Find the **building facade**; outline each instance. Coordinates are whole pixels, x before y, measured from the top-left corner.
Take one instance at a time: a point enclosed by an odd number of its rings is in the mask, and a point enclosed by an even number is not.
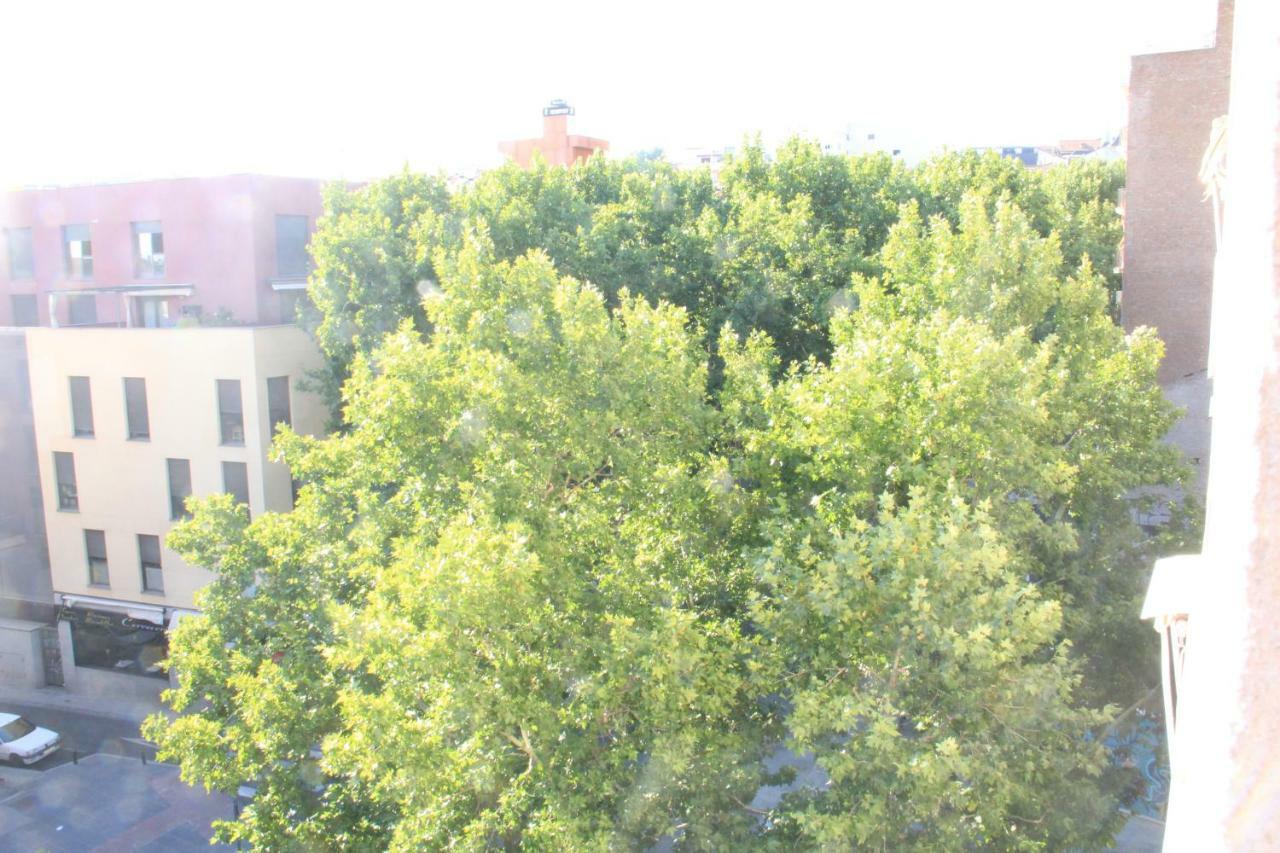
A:
[[[316,180],[239,175],[25,190],[0,195],[0,369],[0,404],[0,583],[0,614],[56,623],[39,634],[46,683],[153,700],[168,681],[160,666],[175,619],[196,609],[195,592],[210,580],[209,572],[186,564],[164,545],[166,533],[186,513],[185,498],[229,491],[252,514],[291,509],[294,489],[288,470],[268,458],[274,427],[284,421],[302,433],[319,434],[329,417],[320,400],[297,384],[323,361],[313,341],[293,322],[309,276],[308,240],[323,209],[321,183]]]
[[[303,434],[321,434],[329,414],[317,396],[298,389],[298,381],[321,364],[321,355],[307,334],[294,325],[158,329],[68,328],[27,330],[36,461],[41,480],[53,597],[66,638],[61,662],[67,685],[128,690],[118,681],[103,683],[103,674],[149,676],[162,680],[166,630],[181,614],[197,610],[195,592],[212,578],[207,570],[188,565],[164,545],[168,529],[187,514],[185,498],[223,492],[232,494],[250,515],[293,508],[293,484],[287,467],[271,461],[270,449],[275,427],[284,422]]]
[[[1280,10],[1272,0],[1236,0],[1226,130],[1200,139],[1200,148],[1225,154],[1207,176],[1212,194],[1222,199],[1221,236],[1213,275],[1211,352],[1213,432],[1202,553],[1158,561],[1145,612],[1164,636],[1172,778],[1164,847],[1165,851],[1280,850],[1280,681],[1275,677],[1280,660],[1280,398],[1280,49]]]
[[[543,109],[543,136],[500,143],[499,150],[522,168],[528,168],[532,163],[536,152],[550,166],[568,166],[588,158],[598,151],[608,151],[609,143],[605,140],[568,133],[568,118],[574,114],[574,109],[563,101],[554,101]]]
[[[1156,329],[1167,351],[1158,376],[1168,399],[1187,412],[1169,436],[1196,467],[1195,492],[1203,497],[1207,482],[1210,440],[1208,354],[1215,246],[1214,214],[1198,175],[1214,121],[1227,112],[1231,67],[1233,0],[1221,0],[1215,42],[1207,47],[1135,56],[1130,70],[1123,264],[1122,322],[1128,331],[1143,325]]]
[[[322,210],[321,183],[315,180],[246,175],[21,190],[0,194],[0,326],[119,326],[164,327],[186,324],[267,323],[292,322],[309,270],[306,242]]]

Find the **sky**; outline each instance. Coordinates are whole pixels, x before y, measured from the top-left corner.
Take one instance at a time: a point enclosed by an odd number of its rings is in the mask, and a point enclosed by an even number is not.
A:
[[[1129,56],[1147,50],[1202,46],[1213,27],[1213,0],[1075,0],[1065,3],[940,0],[739,2],[549,3],[444,2],[242,2],[5,0],[0,86],[6,120],[0,123],[0,187],[252,172],[361,181],[409,168],[463,174],[499,163],[498,141],[540,135],[540,109],[552,98],[565,98],[577,109],[570,131],[608,139],[616,153],[731,145],[756,132],[769,144],[796,133],[826,138],[851,125],[879,132],[920,151],[940,146],[1035,144],[1116,133],[1124,123]]]

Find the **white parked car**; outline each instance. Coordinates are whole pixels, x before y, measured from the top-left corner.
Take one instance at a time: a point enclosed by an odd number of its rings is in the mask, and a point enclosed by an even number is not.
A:
[[[6,760],[11,764],[17,766],[34,764],[56,751],[61,743],[61,738],[56,732],[35,725],[21,716],[10,713],[0,712],[0,760]]]

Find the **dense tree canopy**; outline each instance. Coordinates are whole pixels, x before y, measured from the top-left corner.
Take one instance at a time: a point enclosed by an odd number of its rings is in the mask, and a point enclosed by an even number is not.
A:
[[[324,440],[280,432],[276,450],[304,485],[295,511],[246,519],[225,496],[203,499],[169,544],[217,576],[171,642],[176,719],[153,718],[146,729],[191,780],[226,790],[253,779],[259,794],[222,836],[272,849],[642,849],[661,842],[691,848],[1058,849],[1103,847],[1115,828],[1123,772],[1109,766],[1100,739],[1116,709],[1142,691],[1128,673],[1142,563],[1152,546],[1130,519],[1135,494],[1181,476],[1174,454],[1159,442],[1173,418],[1154,381],[1161,346],[1151,333],[1124,334],[1111,317],[1109,270],[1115,170],[1089,165],[1040,174],[974,155],[950,155],[910,171],[886,157],[836,158],[793,142],[771,163],[752,147],[713,186],[706,172],[679,172],[653,160],[497,170],[451,197],[434,181],[404,174],[355,193],[337,192],[316,244],[318,335],[341,384],[343,430]],[[777,789],[807,759],[821,781]]]
[[[825,155],[816,143],[795,139],[783,146],[771,162],[758,144],[749,145],[724,169],[718,189],[705,170],[684,171],[651,159],[611,161],[598,156],[568,169],[537,163],[528,171],[508,163],[449,196],[442,181],[405,173],[355,190],[332,187],[312,248],[316,264],[309,291],[316,307],[317,338],[330,360],[329,394],[334,402],[355,352],[370,352],[401,319],[412,318],[422,328],[421,294],[438,286],[434,264],[439,253],[456,254],[468,229],[481,224],[488,230],[497,259],[511,261],[536,248],[546,252],[560,272],[596,286],[614,306],[621,290],[684,307],[712,349],[722,326],[729,321],[740,335],[757,329],[769,333],[786,364],[829,353],[826,326],[834,308],[842,307],[851,274],[877,275],[882,248],[906,201],[915,201],[924,220],[939,216],[957,224],[964,194],[981,195],[990,211],[1003,198],[1023,209],[1037,235],[1059,234],[1061,276],[1072,275],[1087,258],[1115,292],[1120,284],[1114,270],[1121,229],[1116,207],[1123,178],[1122,163],[1077,162],[1038,173],[992,153],[944,153],[910,170],[885,154],[856,157]]]

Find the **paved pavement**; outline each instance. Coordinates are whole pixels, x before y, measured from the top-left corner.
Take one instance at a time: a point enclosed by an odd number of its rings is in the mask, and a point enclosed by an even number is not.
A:
[[[231,798],[189,787],[179,779],[177,767],[154,762],[154,748],[140,738],[140,720],[160,708],[149,703],[107,697],[72,694],[56,687],[28,691],[5,686],[0,687],[0,710],[21,714],[35,723],[56,731],[64,738],[61,750],[29,767],[15,768],[0,764],[0,853],[23,851],[134,851],[138,853],[180,853],[231,848],[209,845],[211,820],[233,818]]]
[[[149,714],[166,710],[159,702],[136,698],[94,694],[85,692],[72,692],[60,687],[24,688],[0,684],[0,708],[10,705],[17,705],[75,712],[129,721],[139,725]]]
[[[220,794],[208,795],[181,782],[177,767],[118,756],[101,754],[82,759],[76,764],[63,764],[41,773],[21,791],[0,802],[0,853],[22,853],[39,850],[55,853],[80,853],[86,851],[130,853],[179,853],[232,849],[222,845],[210,846],[211,821],[232,818],[232,800]]]

